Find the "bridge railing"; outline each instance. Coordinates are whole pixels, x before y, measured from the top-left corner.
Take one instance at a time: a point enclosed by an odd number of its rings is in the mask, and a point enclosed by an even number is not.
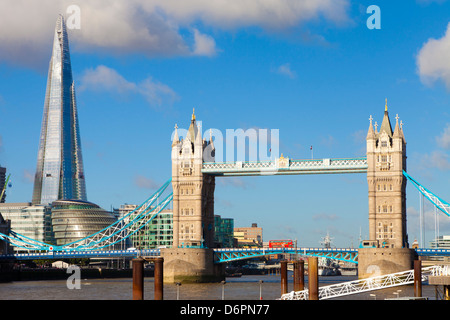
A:
[[[414,283],[414,270],[408,270],[406,271],[364,279],[340,283],[327,286],[319,287],[319,299],[329,299],[376,290],[393,287],[410,284]],[[447,266],[436,265],[434,266],[422,268],[422,281],[426,281],[429,276],[450,276],[450,268]],[[307,300],[309,296],[308,290],[296,291],[298,292],[293,291],[281,296],[281,300]]]
[[[325,159],[318,159],[296,160],[285,158],[279,158],[274,160],[260,161],[243,161],[221,162],[204,162],[202,168],[202,172],[214,175],[258,175],[281,174],[300,174],[323,173],[362,173],[367,172],[368,165],[366,156],[361,158]]]

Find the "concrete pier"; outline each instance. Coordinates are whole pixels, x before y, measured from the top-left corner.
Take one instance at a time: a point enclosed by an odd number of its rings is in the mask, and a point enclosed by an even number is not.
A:
[[[219,282],[225,279],[224,265],[220,264],[214,264],[214,253],[212,249],[192,248],[168,248],[164,249],[161,249],[161,255],[164,259],[164,283],[196,283]]]
[[[446,300],[450,300],[450,276],[429,276],[428,281],[430,286],[431,285],[442,286],[443,288],[443,299]]]
[[[358,275],[359,279],[363,279],[371,277],[384,275],[414,269],[414,260],[417,259],[415,250],[407,248],[360,248],[358,251]]]

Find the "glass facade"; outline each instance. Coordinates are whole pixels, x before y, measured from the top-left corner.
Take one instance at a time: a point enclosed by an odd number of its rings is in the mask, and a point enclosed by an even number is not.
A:
[[[75,91],[72,75],[68,37],[64,19],[61,15],[57,21],[54,36],[53,48],[49,68],[40,139],[32,203],[37,204],[49,204],[58,199],[70,199],[87,200],[86,192],[77,110],[76,106]]]
[[[113,214],[92,203],[80,200],[59,200],[53,202],[51,206],[51,222],[53,229],[56,245],[62,245],[85,238],[105,228],[114,223],[116,219]]]
[[[164,209],[150,222],[131,236],[129,246],[141,249],[152,249],[166,247],[172,247],[173,239],[173,209]],[[115,215],[120,218],[137,208],[137,205],[129,204],[124,204],[118,209],[114,209]],[[133,217],[132,213],[131,217]]]
[[[51,223],[51,210],[50,206],[40,205],[33,205],[27,202],[25,203],[6,203],[0,204],[0,214],[3,218],[11,221],[11,229],[22,235],[32,239],[51,244],[55,244]],[[14,247],[14,250],[18,252],[25,250],[18,247]]]
[[[214,240],[217,247],[226,248],[232,248],[235,246],[234,239],[234,219],[228,218],[222,218],[218,215],[214,215],[215,238]]]

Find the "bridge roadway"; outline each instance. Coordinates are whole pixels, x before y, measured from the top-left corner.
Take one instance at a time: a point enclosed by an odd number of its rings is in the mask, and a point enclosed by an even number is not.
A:
[[[213,249],[215,254],[215,263],[224,263],[232,261],[248,259],[270,255],[287,253],[292,254],[298,254],[302,256],[314,256],[328,258],[358,264],[358,249],[350,248],[249,248],[245,249],[239,248],[221,248],[219,249]],[[75,250],[69,251],[53,251],[39,252],[19,253],[7,255],[0,255],[0,260],[12,259],[17,260],[31,260],[54,259],[81,258],[120,258],[124,257],[133,258],[141,256],[150,257],[155,257],[160,256],[160,249],[147,249],[143,250],[95,250],[79,251]],[[416,249],[418,256],[450,256],[450,249]]]

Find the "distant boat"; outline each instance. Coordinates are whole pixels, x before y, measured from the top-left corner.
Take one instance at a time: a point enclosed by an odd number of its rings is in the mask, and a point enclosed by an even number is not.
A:
[[[326,264],[318,267],[321,276],[338,276],[342,275],[341,271],[339,270],[340,266],[339,264],[328,258],[326,258],[325,263]],[[327,231],[327,235],[323,238],[321,244],[326,248],[332,248],[332,244],[331,240],[332,240]]]
[[[241,277],[242,275],[242,273],[234,273],[228,274],[227,272],[226,277]]]

